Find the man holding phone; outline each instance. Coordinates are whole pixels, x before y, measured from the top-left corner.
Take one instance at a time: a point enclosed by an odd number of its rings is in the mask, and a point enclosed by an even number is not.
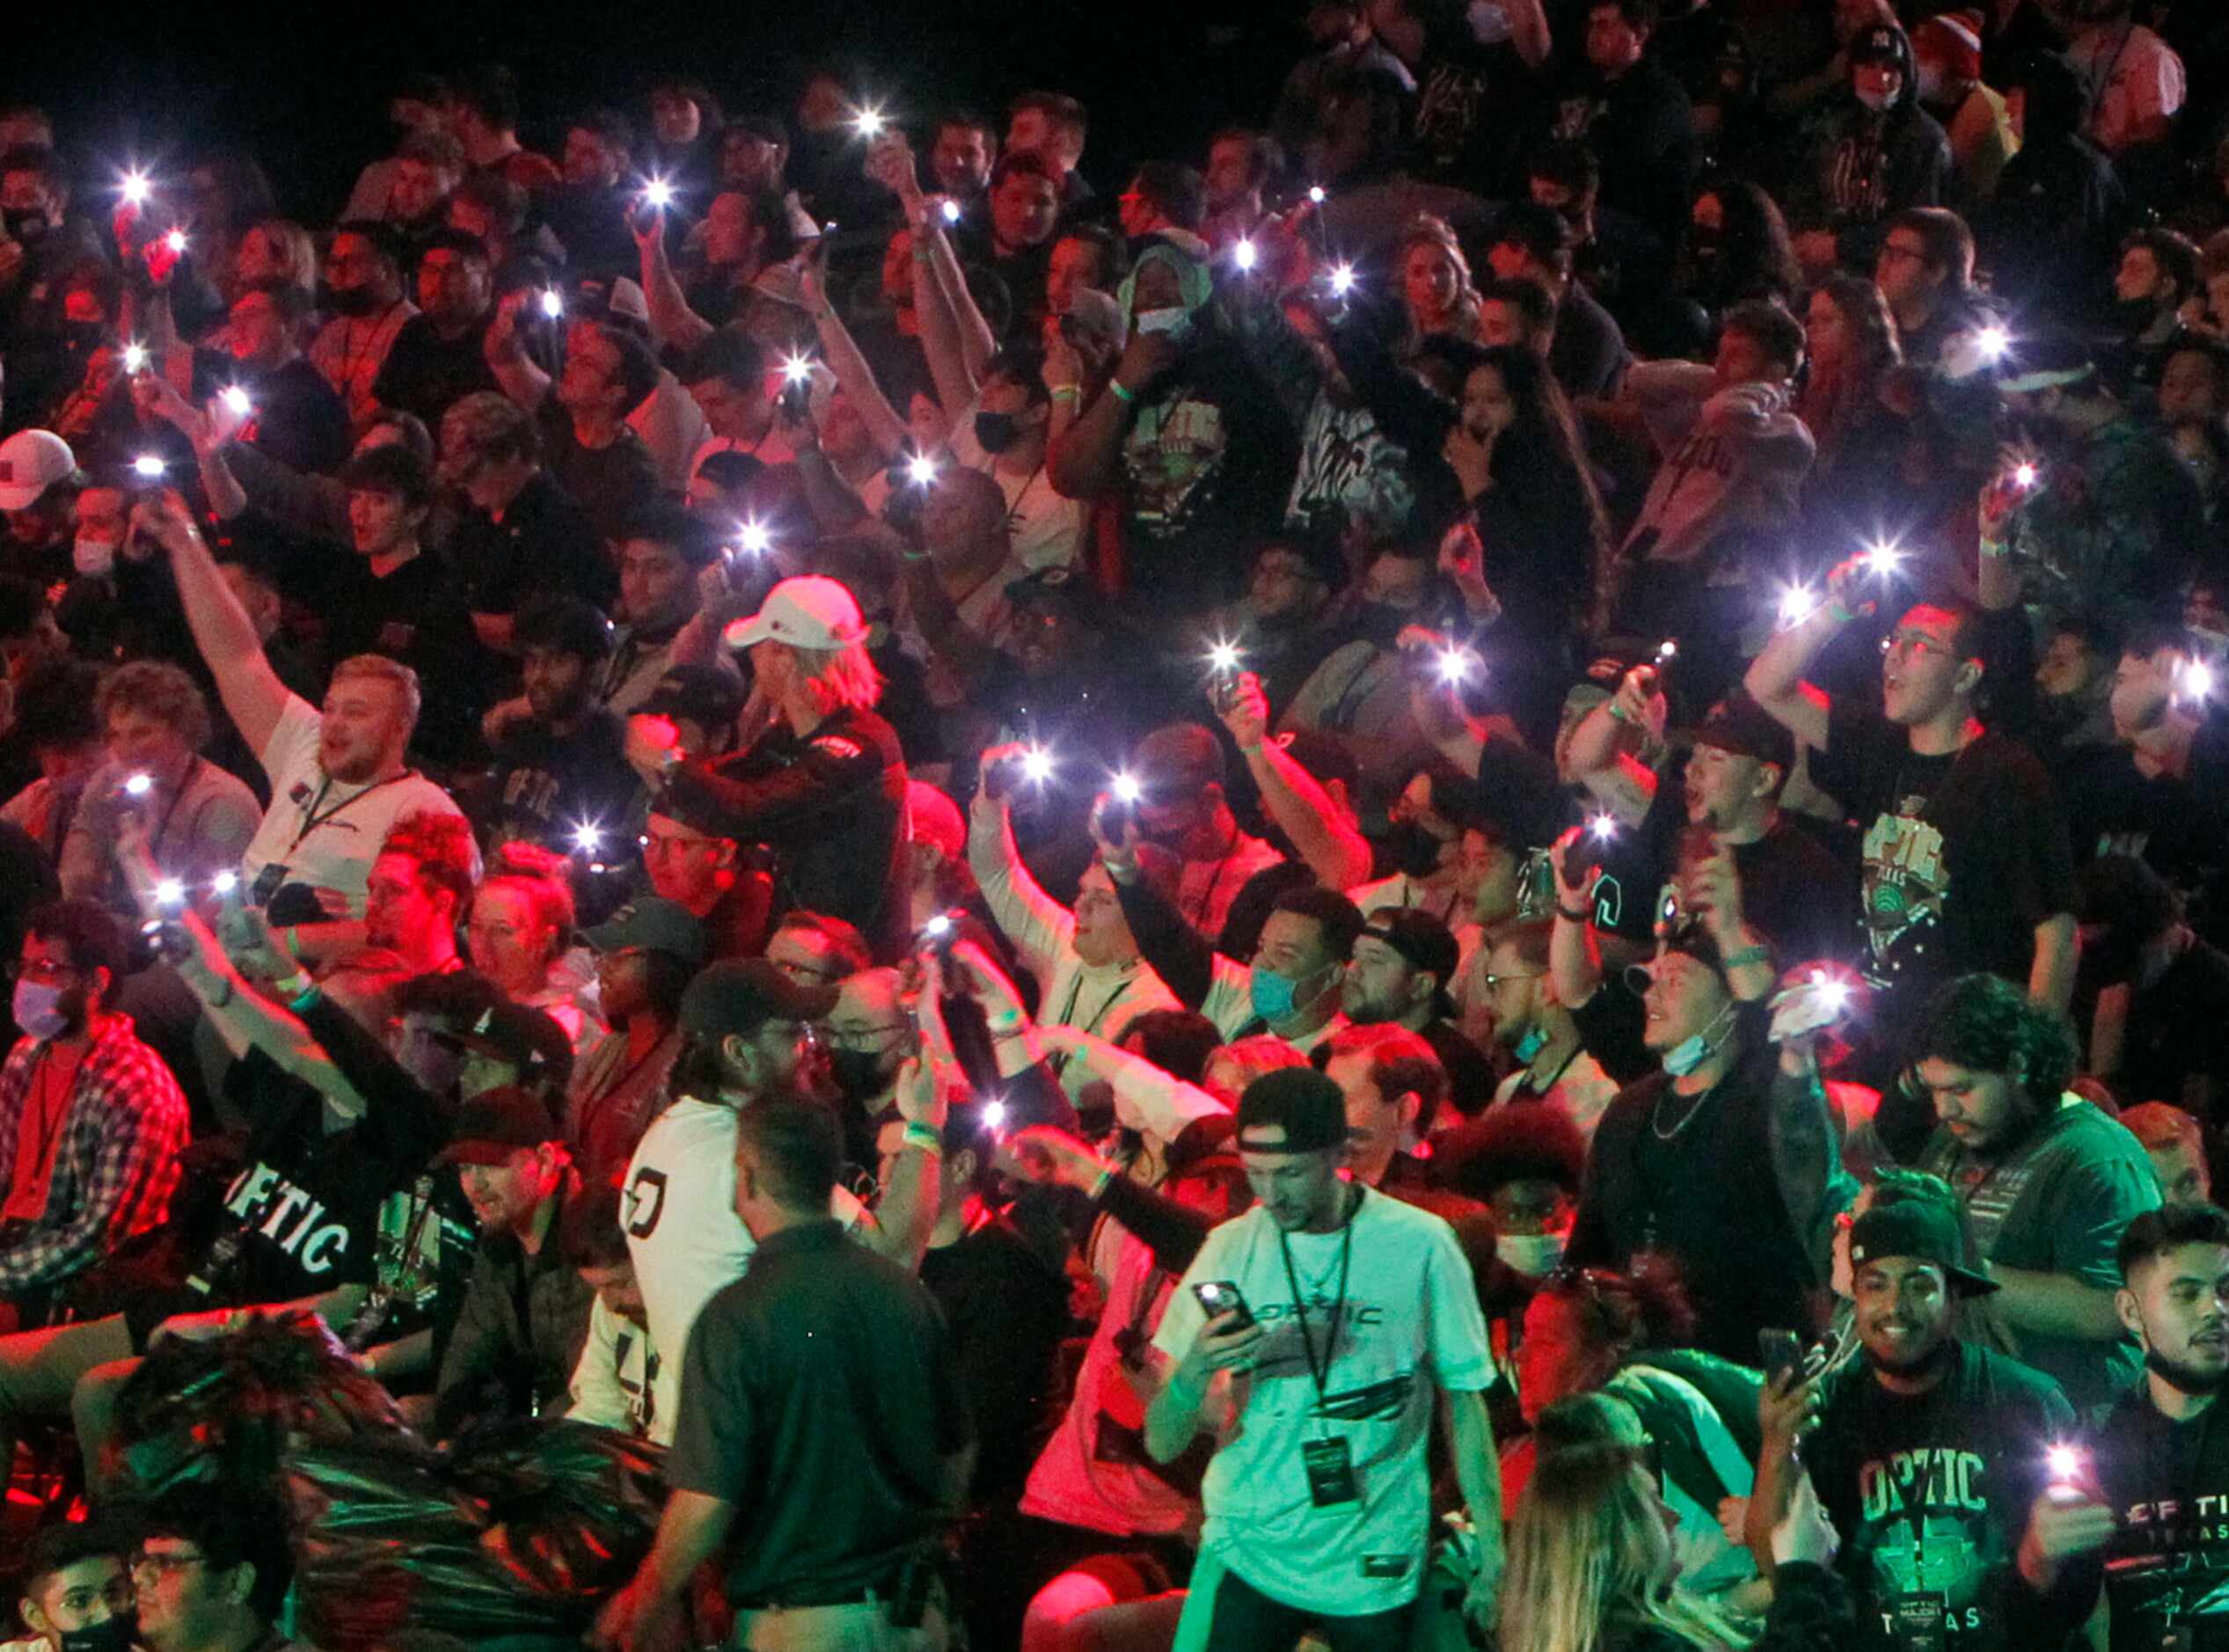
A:
[[[1203,1429],[1218,1439],[1202,1490],[1207,1517],[1180,1641],[1222,1652],[1290,1643],[1311,1625],[1339,1652],[1403,1648],[1429,1555],[1429,1490],[1425,1453],[1435,1388],[1438,1393],[1458,1480],[1483,1550],[1469,1605],[1475,1620],[1487,1622],[1502,1564],[1498,1466],[1482,1393],[1495,1375],[1470,1269],[1447,1223],[1342,1176],[1348,1132],[1339,1086],[1311,1070],[1284,1069],[1249,1085],[1238,1108],[1238,1148],[1259,1204],[1210,1233],[1153,1337],[1165,1379],[1145,1417],[1145,1447],[1158,1462],[1173,1462]]]

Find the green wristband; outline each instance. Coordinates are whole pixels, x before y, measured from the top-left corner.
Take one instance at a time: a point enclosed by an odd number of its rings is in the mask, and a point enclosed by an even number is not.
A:
[[[1109,389],[1115,398],[1126,405],[1135,406],[1137,399],[1136,394],[1122,384],[1118,378],[1109,382]]]

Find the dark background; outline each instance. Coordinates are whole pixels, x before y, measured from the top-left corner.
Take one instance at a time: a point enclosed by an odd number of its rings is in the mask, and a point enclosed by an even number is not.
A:
[[[1083,172],[1101,189],[1116,186],[1135,160],[1168,155],[1201,163],[1207,135],[1228,120],[1264,118],[1282,75],[1305,49],[1300,2],[1077,4],[1069,0],[813,0],[716,7],[652,0],[558,1],[545,4],[311,4],[295,9],[72,6],[68,0],[26,0],[7,28],[0,102],[33,101],[49,109],[85,186],[99,187],[129,157],[159,171],[201,148],[236,143],[263,162],[289,214],[315,225],[332,220],[361,165],[392,148],[384,107],[392,84],[413,69],[454,74],[499,61],[518,74],[524,106],[522,142],[556,157],[568,114],[592,103],[614,104],[647,132],[648,86],[667,72],[702,78],[729,107],[792,115],[806,67],[830,62],[856,91],[912,125],[954,101],[983,109],[1003,135],[1005,103],[1017,90],[1043,84],[1083,97],[1093,118]]]

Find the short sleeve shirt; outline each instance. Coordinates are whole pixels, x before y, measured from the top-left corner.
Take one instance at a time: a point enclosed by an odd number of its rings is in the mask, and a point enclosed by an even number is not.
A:
[[[451,815],[461,813],[446,792],[413,771],[367,786],[335,781],[324,771],[319,755],[321,713],[298,698],[290,697],[259,758],[271,784],[273,800],[242,859],[242,876],[254,888],[273,865],[285,869],[274,881],[338,890],[347,897],[351,917],[362,917],[368,873],[391,829],[400,819],[417,813]]]
[[[1283,1232],[1262,1206],[1214,1229],[1171,1300],[1152,1341],[1172,1361],[1188,1351],[1205,1319],[1192,1287],[1203,1281],[1233,1282],[1268,1332],[1252,1372],[1232,1385],[1235,1416],[1223,1433],[1202,1487],[1205,1546],[1253,1588],[1295,1606],[1344,1616],[1397,1610],[1416,1596],[1429,1551],[1429,1487],[1425,1458],[1436,1389],[1483,1392],[1496,1377],[1471,1269],[1445,1220],[1360,1186],[1354,1217],[1339,1233]],[[1316,1507],[1302,1452],[1310,1441],[1342,1442],[1360,1492],[1357,1500]]]

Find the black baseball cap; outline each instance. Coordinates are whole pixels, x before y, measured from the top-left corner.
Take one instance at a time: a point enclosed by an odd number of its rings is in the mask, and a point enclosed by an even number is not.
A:
[[[1435,1012],[1445,1017],[1453,1008],[1449,990],[1459,966],[1461,949],[1444,920],[1419,908],[1388,907],[1371,911],[1358,939],[1374,939],[1392,948],[1412,969],[1436,976],[1438,984]]]
[[[702,964],[708,949],[704,925],[683,905],[658,895],[646,895],[629,903],[603,924],[584,931],[581,938],[593,951],[603,954],[634,949],[665,952],[693,969]]]
[[[563,1135],[545,1104],[538,1098],[515,1086],[505,1086],[484,1093],[460,1106],[451,1124],[450,1139],[435,1158],[438,1164],[500,1165],[508,1161],[514,1153],[561,1139]]]
[[[1943,1204],[1923,1199],[1906,1199],[1885,1205],[1875,1205],[1856,1218],[1850,1232],[1849,1252],[1853,1268],[1890,1257],[1905,1257],[1940,1268],[1955,1292],[1963,1297],[1992,1293],[1999,1288],[1995,1281],[1962,1265],[1965,1250],[1956,1215]]]
[[[658,680],[648,697],[636,708],[641,714],[688,719],[708,729],[721,729],[733,724],[746,701],[742,683],[734,673],[706,665],[685,664],[670,667]]]
[[[1237,1135],[1239,1150],[1298,1153],[1346,1146],[1349,1139],[1343,1096],[1336,1083],[1312,1069],[1283,1069],[1255,1079],[1243,1093],[1237,1113]],[[1282,1129],[1284,1137],[1281,1143],[1256,1144],[1246,1140],[1250,1130],[1273,1127]]]
[[[825,1019],[837,1001],[838,989],[833,985],[810,985],[796,981],[764,958],[717,961],[695,976],[683,993],[678,1017],[680,1029],[692,1036],[713,1039],[749,1034],[768,1021],[813,1022]]]
[[[489,1005],[454,1035],[463,1047],[493,1056],[515,1066],[524,1079],[564,1086],[569,1082],[573,1058],[570,1042],[565,1031],[552,1017],[532,1006],[506,1001]]]
[[[1795,758],[1794,737],[1787,728],[1765,711],[1745,691],[1739,691],[1715,706],[1693,736],[1696,744],[1714,747],[1777,766],[1784,778],[1791,772]]]

